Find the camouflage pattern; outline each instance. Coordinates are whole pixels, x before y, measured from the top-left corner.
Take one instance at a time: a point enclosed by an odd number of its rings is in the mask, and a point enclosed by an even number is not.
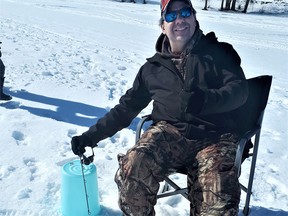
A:
[[[159,187],[159,182],[163,181],[164,177],[174,172],[184,166],[187,170],[189,193],[191,215],[220,215],[237,215],[240,196],[240,188],[233,165],[237,146],[235,136],[230,134],[226,134],[217,139],[207,139],[199,141],[193,140],[189,140],[182,136],[175,127],[162,120],[149,128],[132,148],[128,150],[126,155],[122,154],[118,154],[119,167],[115,176],[115,181],[118,186],[119,192],[119,205],[124,215],[135,216],[151,216],[155,215],[154,206],[157,201],[157,194]]]
[[[238,207],[240,200],[240,186],[234,165],[234,163],[237,147],[237,141],[234,136],[227,134],[222,136],[217,144],[213,144],[198,153],[196,157],[196,166],[192,167],[188,167],[188,185],[190,204],[190,215],[197,216],[195,215],[224,216],[233,216],[238,215]]]

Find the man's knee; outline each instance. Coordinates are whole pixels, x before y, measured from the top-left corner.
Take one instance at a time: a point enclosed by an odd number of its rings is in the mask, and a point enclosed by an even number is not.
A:
[[[157,180],[153,175],[151,169],[153,171],[154,163],[151,157],[145,153],[136,151],[128,151],[127,155],[118,155],[119,164],[119,168],[115,176],[115,181],[118,186],[119,192],[119,205],[123,212],[125,212],[129,215],[154,215],[154,209],[153,207],[156,203],[156,196],[159,188],[159,184]],[[128,174],[127,172],[127,164],[132,165]]]
[[[226,138],[224,142],[220,140],[220,142],[210,146],[201,151],[197,154],[198,172],[194,173],[194,179],[192,174],[191,176],[190,183],[192,190],[190,194],[194,203],[199,208],[195,211],[203,213],[203,215],[238,215],[233,213],[238,211],[238,206],[240,199],[240,187],[234,165],[237,146],[237,142],[231,142]]]

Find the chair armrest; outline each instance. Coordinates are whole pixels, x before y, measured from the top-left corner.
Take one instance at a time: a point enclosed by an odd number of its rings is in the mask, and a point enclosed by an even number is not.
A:
[[[253,129],[245,133],[240,139],[238,143],[238,145],[235,160],[234,165],[236,169],[237,175],[238,179],[240,175],[240,169],[242,161],[243,152],[246,144],[250,139],[258,133],[260,133],[261,128],[262,127],[258,126]]]
[[[146,121],[150,121],[151,119],[151,115],[146,115],[144,116],[143,116],[141,120],[138,122],[136,130],[136,142],[140,139],[141,133],[141,128],[142,130],[143,125]]]

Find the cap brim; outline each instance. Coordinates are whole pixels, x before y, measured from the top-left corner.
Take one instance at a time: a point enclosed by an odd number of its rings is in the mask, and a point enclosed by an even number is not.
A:
[[[161,13],[161,15],[165,14],[171,2],[176,1],[182,1],[180,0],[171,0],[164,6],[166,7],[162,8]],[[192,2],[189,0],[184,0],[183,2],[187,3],[190,7],[194,7],[192,5]]]

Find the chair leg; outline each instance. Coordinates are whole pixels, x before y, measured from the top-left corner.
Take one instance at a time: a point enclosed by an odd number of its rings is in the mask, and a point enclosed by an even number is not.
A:
[[[169,191],[169,185],[165,180],[165,183],[162,190],[162,193]]]
[[[165,177],[165,184],[163,189],[161,193],[157,195],[157,198],[160,198],[169,196],[179,194],[186,198],[188,201],[188,188],[181,188],[168,177]],[[169,190],[171,186],[174,190],[170,191]]]
[[[249,179],[248,183],[246,199],[245,204],[243,211],[244,216],[247,216],[249,213],[249,209],[250,199],[252,192],[252,188],[254,176],[256,163],[258,151],[260,136],[260,131],[256,134],[255,139],[254,148],[253,153],[251,165]]]

